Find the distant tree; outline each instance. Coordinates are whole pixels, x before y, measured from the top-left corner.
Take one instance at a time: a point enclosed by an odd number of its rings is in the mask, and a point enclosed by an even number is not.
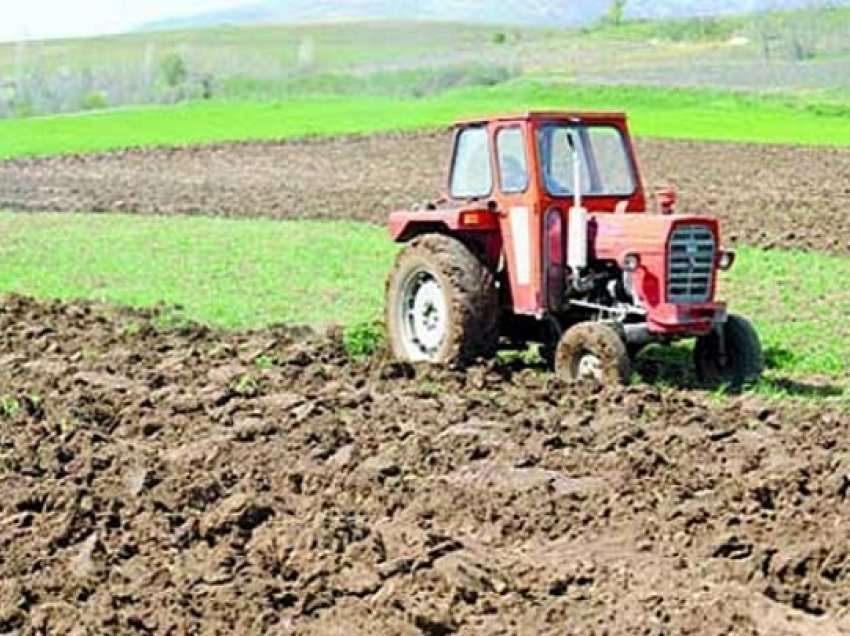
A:
[[[148,42],[145,47],[142,71],[143,80],[146,88],[149,88],[156,82],[155,56],[156,48],[152,42]]]
[[[810,0],[801,13],[799,20],[793,21],[791,26],[792,52],[796,61],[802,61],[816,57],[823,46],[829,31],[828,13],[835,8],[835,4],[830,0]]]
[[[758,37],[764,61],[769,64],[782,46],[782,32],[783,28],[778,0],[768,0],[764,5],[761,11],[754,13],[752,19],[752,30]]]
[[[212,75],[208,74],[201,77],[201,88],[202,90],[201,95],[202,99],[207,100],[212,99],[214,91],[214,79]]]
[[[831,0],[810,0],[801,8],[792,12],[783,11],[781,3],[775,1],[767,5],[767,10],[754,17],[754,29],[759,38],[764,59],[768,62],[781,55],[787,56],[794,61],[800,62],[812,59],[823,49],[831,27],[827,13],[836,6]]]
[[[624,21],[626,3],[627,5],[627,0],[612,0],[604,19],[606,23],[616,27],[619,27]]]
[[[312,36],[306,36],[300,42],[298,50],[298,68],[301,70],[309,70],[315,65],[315,42]]]
[[[161,73],[166,84],[170,88],[176,88],[184,83],[188,76],[188,70],[185,62],[182,56],[177,53],[170,53],[161,60],[160,65]]]
[[[493,43],[499,45],[505,44],[507,41],[507,35],[503,32],[497,32],[493,34],[492,39]]]

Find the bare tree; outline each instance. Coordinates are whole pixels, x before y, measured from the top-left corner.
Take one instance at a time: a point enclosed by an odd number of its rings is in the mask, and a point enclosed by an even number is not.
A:
[[[830,29],[827,17],[828,11],[836,6],[834,0],[810,0],[803,8],[790,13],[781,11],[781,6],[774,1],[765,10],[754,18],[754,28],[759,40],[764,60],[769,63],[773,60],[783,56],[797,62],[805,61],[813,58],[823,49]]]
[[[793,18],[788,21],[789,40],[793,59],[798,62],[807,60],[815,56],[817,52],[819,33],[818,23],[822,9],[821,2],[813,0]]]

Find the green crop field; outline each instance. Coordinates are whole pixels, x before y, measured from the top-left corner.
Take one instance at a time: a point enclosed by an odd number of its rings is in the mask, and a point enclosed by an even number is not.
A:
[[[183,305],[190,318],[228,328],[260,327],[277,322],[321,324],[336,320],[348,324],[375,318],[382,294],[381,280],[394,248],[383,233],[372,226],[350,222],[278,222],[271,220],[233,221],[207,218],[69,214],[25,214],[4,213],[0,215],[0,230],[5,238],[0,250],[0,290],[53,298],[88,298],[135,306],[150,306],[161,302]]]
[[[761,97],[717,91],[631,87],[581,87],[524,80],[495,87],[460,89],[424,100],[405,100],[375,97],[335,97],[300,99],[274,103],[236,102],[193,103],[171,107],[130,108],[94,113],[0,121],[0,158],[97,151],[134,146],[189,144],[252,139],[280,139],[316,135],[375,132],[381,130],[405,130],[442,126],[459,117],[536,108],[621,109],[629,112],[635,133],[640,136],[784,143],[850,145],[849,109],[780,97]]]
[[[384,281],[396,251],[383,229],[358,223],[254,220],[228,220],[192,217],[155,217],[79,214],[28,214],[0,213],[0,232],[5,238],[0,250],[0,291],[63,299],[85,298],[132,306],[152,306],[162,302],[181,306],[184,317],[224,328],[257,328],[282,322],[319,326],[334,323],[349,326],[381,319]],[[789,379],[819,375],[835,379],[847,376],[850,357],[850,334],[844,317],[850,312],[850,293],[843,281],[850,277],[850,259],[813,253],[779,252],[742,248],[737,265],[724,279],[721,294],[731,300],[733,309],[752,317],[761,333],[770,364],[767,389],[786,386]],[[804,283],[797,274],[801,268],[808,273]]]

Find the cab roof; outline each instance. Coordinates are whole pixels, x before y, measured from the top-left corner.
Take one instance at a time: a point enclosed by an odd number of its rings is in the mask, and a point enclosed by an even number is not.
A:
[[[454,127],[482,125],[494,122],[546,121],[561,120],[578,120],[589,123],[602,123],[623,122],[627,119],[625,112],[560,111],[543,111],[528,111],[521,113],[488,116],[459,120],[455,122]]]

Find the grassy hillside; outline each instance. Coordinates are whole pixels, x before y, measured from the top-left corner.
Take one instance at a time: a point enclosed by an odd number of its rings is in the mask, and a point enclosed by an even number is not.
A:
[[[546,75],[575,83],[721,87],[748,90],[826,90],[844,87],[850,53],[850,10],[845,8],[826,11],[599,25],[578,30],[548,28],[473,25],[447,22],[366,21],[295,25],[266,25],[133,33],[119,36],[0,45],[0,117],[27,116],[132,105],[173,103],[205,98],[267,101],[319,95],[337,89],[348,93],[384,96],[430,96],[461,85],[490,85],[520,74]]]
[[[182,54],[192,73],[236,74],[252,72],[259,77],[268,77],[282,70],[322,71],[348,69],[363,64],[375,64],[463,51],[484,44],[486,54],[495,31],[493,27],[446,22],[415,24],[402,21],[311,24],[307,25],[254,25],[239,27],[228,26],[200,29],[183,29],[159,32],[139,32],[110,36],[21,43],[0,43],[0,75],[35,69],[50,71],[65,67],[69,69],[122,69],[128,72],[133,66],[157,74],[162,59],[170,53]],[[519,30],[520,36],[532,37],[534,30]],[[309,51],[301,51],[306,40],[310,42]]]
[[[848,145],[850,141],[846,110],[778,98],[758,98],[729,93],[691,90],[655,90],[646,88],[557,86],[524,81],[497,87],[456,90],[428,100],[400,100],[372,97],[306,99],[275,103],[229,102],[205,102],[166,108],[137,108],[88,114],[0,121],[0,157],[6,158],[35,155],[98,151],[135,146],[188,144],[253,139],[279,139],[306,136],[398,130],[443,126],[460,117],[533,108],[622,109],[630,113],[634,132],[642,136],[764,142]]]

